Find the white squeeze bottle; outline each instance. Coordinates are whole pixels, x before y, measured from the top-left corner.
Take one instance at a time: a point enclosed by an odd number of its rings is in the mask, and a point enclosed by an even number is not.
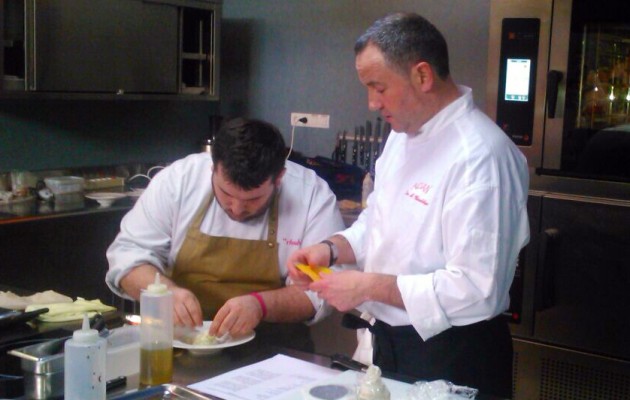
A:
[[[90,329],[87,314],[84,314],[82,329],[74,331],[72,338],[66,341],[64,347],[64,399],[69,400],[104,400],[106,396],[106,366],[107,344],[106,339],[100,337],[98,331],[94,329]]]
[[[173,305],[172,292],[168,290],[167,285],[160,283],[160,274],[156,273],[155,282],[141,292],[140,301],[141,322],[140,337],[140,383],[143,387],[163,384],[171,382],[173,369]]]

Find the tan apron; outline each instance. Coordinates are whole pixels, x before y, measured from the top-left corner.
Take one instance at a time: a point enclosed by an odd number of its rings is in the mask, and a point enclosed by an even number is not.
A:
[[[214,198],[213,191],[196,213],[175,261],[172,278],[177,284],[192,291],[200,301],[204,316],[213,319],[219,308],[230,298],[256,291],[262,291],[280,288],[283,284],[279,270],[277,235],[278,217],[278,194],[274,195],[270,209],[267,240],[250,240],[206,235],[200,231],[200,225]]]

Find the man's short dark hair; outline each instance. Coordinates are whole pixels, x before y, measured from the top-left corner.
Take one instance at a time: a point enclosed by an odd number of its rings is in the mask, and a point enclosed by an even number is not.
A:
[[[270,178],[274,181],[283,170],[285,164],[286,150],[284,139],[278,128],[271,124],[260,120],[240,118],[235,118],[225,123],[215,135],[212,147],[212,156],[215,167],[220,164],[228,180],[244,190],[250,190],[258,187]]]
[[[450,75],[447,43],[442,35],[433,24],[418,14],[412,13],[393,13],[378,20],[362,34],[356,42],[354,50],[356,55],[360,54],[369,44],[373,44],[382,52],[386,62],[394,69],[405,76],[409,74],[409,68],[421,61],[427,62],[441,79],[446,79]]]

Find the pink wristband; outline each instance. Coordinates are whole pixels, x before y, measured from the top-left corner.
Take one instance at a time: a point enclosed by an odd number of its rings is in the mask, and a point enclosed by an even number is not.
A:
[[[252,292],[249,294],[256,298],[261,308],[262,312],[262,316],[263,320],[266,316],[267,314],[267,308],[265,303],[261,295],[257,292]]]

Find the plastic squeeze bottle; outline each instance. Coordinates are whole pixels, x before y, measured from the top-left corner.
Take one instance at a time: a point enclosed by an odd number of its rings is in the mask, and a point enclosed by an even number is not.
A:
[[[74,331],[72,338],[66,341],[64,347],[64,399],[69,400],[104,400],[106,396],[106,367],[107,345],[106,339],[100,337],[98,331],[89,327],[89,320],[87,314],[84,314],[82,329]]]
[[[364,375],[359,377],[359,382],[356,393],[357,395],[357,400],[390,400],[390,393],[387,387],[381,378],[381,371],[379,367],[375,365],[370,365]]]
[[[160,282],[160,274],[156,273],[155,282],[141,292],[140,301],[141,322],[140,331],[140,384],[144,386],[150,386],[168,383],[172,380],[173,364],[173,305],[172,292],[168,290],[167,286]]]

